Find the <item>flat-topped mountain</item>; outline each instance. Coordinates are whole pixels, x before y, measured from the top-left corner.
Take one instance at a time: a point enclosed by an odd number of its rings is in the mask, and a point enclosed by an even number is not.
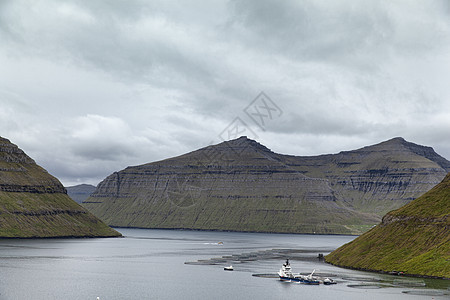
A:
[[[176,157],[157,162],[127,168],[109,176],[98,185],[96,191],[82,204],[111,226],[155,228],[175,228],[271,232],[358,234],[378,222],[386,211],[397,208],[421,195],[440,182],[450,168],[450,163],[429,148],[409,143],[399,138],[358,150],[342,152],[338,154],[304,157],[291,156],[274,153],[266,147],[245,137],[210,146]]]
[[[388,272],[399,271],[412,275],[419,275],[434,276],[450,278],[450,172],[442,182],[422,196],[399,209],[393,211],[384,216],[380,224],[351,242],[339,248],[326,257],[327,261],[336,265],[347,267]]]
[[[82,203],[85,200],[95,191],[96,187],[92,185],[88,184],[80,184],[73,186],[65,187],[70,198],[74,200],[78,203]]]
[[[109,227],[67,196],[66,190],[58,180],[38,165],[20,149],[5,138],[0,137],[0,238],[62,237],[96,237],[119,236],[120,234]]]

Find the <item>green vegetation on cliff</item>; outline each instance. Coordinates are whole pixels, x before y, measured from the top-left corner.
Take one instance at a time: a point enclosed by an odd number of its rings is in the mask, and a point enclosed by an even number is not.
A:
[[[450,278],[450,174],[448,174],[441,183],[422,196],[401,208],[384,215],[382,223],[351,242],[337,249],[326,257],[326,261],[339,266],[389,272],[394,270],[405,272],[406,274],[443,277]]]
[[[255,141],[243,137],[207,147],[181,156],[143,165],[130,167],[112,174],[100,183],[95,191],[82,205],[111,226],[154,228],[175,228],[217,230],[335,234],[360,234],[381,220],[381,216],[387,211],[405,204],[423,194],[440,181],[450,169],[450,162],[436,154],[432,148],[416,145],[397,138],[372,146],[332,155],[301,157],[277,154]]]
[[[64,188],[60,182],[39,166],[19,148],[8,140],[0,137],[0,238],[82,237],[106,237],[121,236],[118,232],[112,229],[74,201],[68,197]]]

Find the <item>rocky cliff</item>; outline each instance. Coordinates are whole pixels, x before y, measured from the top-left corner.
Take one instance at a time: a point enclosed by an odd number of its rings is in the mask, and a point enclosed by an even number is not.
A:
[[[422,196],[399,209],[391,212],[384,216],[380,224],[368,232],[359,237],[350,243],[339,248],[326,257],[327,261],[339,266],[385,272],[400,271],[410,275],[420,275],[450,278],[450,174],[448,174],[441,183]]]
[[[99,184],[95,192],[82,205],[109,224],[115,226],[157,228],[180,228],[222,230],[280,232],[358,234],[378,222],[385,211],[397,208],[427,191],[445,176],[449,163],[429,148],[409,143],[399,138],[369,147],[337,154],[312,157],[298,157],[277,154],[255,141],[243,137],[211,146],[174,158],[124,169],[109,176]]]
[[[39,166],[19,148],[8,140],[0,137],[0,238],[61,237],[85,237],[116,236],[120,235],[68,197],[65,189],[59,181]]]
[[[358,211],[374,213],[381,217],[387,212],[402,206],[426,192],[441,181],[450,170],[450,162],[436,153],[431,147],[422,146],[406,141],[402,138],[395,138],[384,142],[352,151],[344,151],[337,154],[311,157],[289,157],[286,163],[297,171],[311,177],[326,178],[335,192],[337,197],[343,199]]]

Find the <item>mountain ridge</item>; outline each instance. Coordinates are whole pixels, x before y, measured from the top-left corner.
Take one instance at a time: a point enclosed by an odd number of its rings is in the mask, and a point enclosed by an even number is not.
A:
[[[162,228],[180,228],[222,230],[280,232],[358,234],[377,223],[385,212],[399,207],[426,192],[443,178],[447,171],[434,162],[404,147],[399,138],[356,150],[318,156],[292,156],[275,153],[265,146],[246,137],[236,139],[205,147],[179,156],[137,166],[130,166],[105,178],[83,205],[111,226]],[[288,211],[284,215],[280,211]]]

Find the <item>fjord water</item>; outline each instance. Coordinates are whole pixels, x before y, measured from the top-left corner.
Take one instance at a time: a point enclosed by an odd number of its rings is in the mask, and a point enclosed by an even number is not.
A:
[[[304,235],[165,230],[119,229],[125,238],[92,239],[10,240],[0,240],[0,299],[105,299],[298,299],[395,299],[445,299],[449,297],[449,281],[408,278],[343,269],[326,264],[317,258],[318,253],[327,253],[355,238],[351,236]],[[301,284],[281,282],[273,277],[288,256],[294,272],[308,273],[315,269],[317,273],[331,276],[339,283],[331,286],[310,286]],[[232,264],[236,269],[232,272],[223,271],[223,267]]]

